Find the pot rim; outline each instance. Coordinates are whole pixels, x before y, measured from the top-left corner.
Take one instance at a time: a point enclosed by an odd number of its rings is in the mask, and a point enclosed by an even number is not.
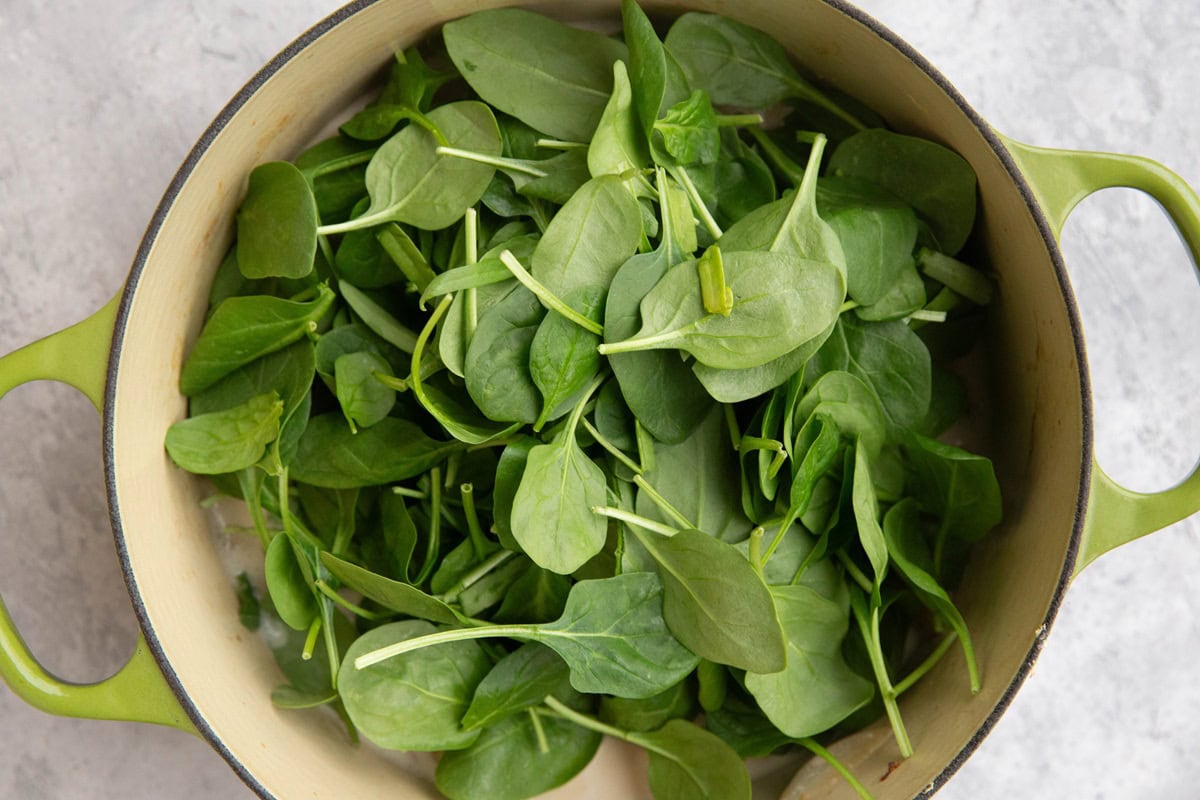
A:
[[[193,725],[254,793],[265,800],[277,800],[276,796],[252,774],[212,728],[193,701],[166,656],[153,628],[133,570],[123,527],[115,476],[114,412],[121,351],[134,295],[151,251],[169,211],[200,160],[233,117],[274,74],[323,35],[380,0],[354,0],[307,29],[256,72],[219,112],[195,143],[169,183],[144,232],[123,288],[115,322],[106,376],[102,423],[102,451],[109,516],[123,575],[141,631],[160,670]],[[914,799],[930,798],[955,774],[990,733],[1032,671],[1059,610],[1074,571],[1085,522],[1093,462],[1093,411],[1088,364],[1078,308],[1056,237],[1026,178],[997,134],[944,75],[916,49],[869,14],[843,0],[819,1],[867,28],[937,84],[980,133],[996,155],[1030,211],[1049,254],[1065,306],[1078,367],[1082,436],[1079,491],[1066,556],[1049,606],[1028,652],[992,711],[958,753]]]

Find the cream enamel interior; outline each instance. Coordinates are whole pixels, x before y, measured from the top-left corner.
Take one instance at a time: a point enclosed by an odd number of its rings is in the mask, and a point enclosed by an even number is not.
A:
[[[234,594],[199,503],[204,485],[171,465],[161,445],[166,428],[187,410],[176,386],[180,365],[202,322],[210,280],[232,236],[232,219],[249,171],[261,161],[291,157],[363,93],[396,48],[415,42],[441,22],[498,2],[379,0],[322,34],[267,79],[220,130],[184,182],[153,240],[128,308],[111,411],[116,499],[132,573],[147,620],[182,688],[204,722],[252,778],[277,798],[436,798],[431,786],[370,749],[349,747],[336,722],[321,712],[279,712],[268,698],[279,676],[266,648],[238,624]],[[728,14],[774,34],[809,72],[868,103],[896,129],[941,141],[968,158],[980,177],[982,205],[978,241],[1000,278],[999,300],[992,309],[987,355],[992,377],[987,393],[992,419],[983,420],[1005,492],[1006,522],[975,558],[959,598],[981,657],[984,691],[973,698],[967,688],[961,654],[956,650],[901,703],[917,755],[878,783],[897,753],[884,725],[838,744],[837,751],[881,799],[912,797],[932,782],[966,745],[1001,700],[1040,634],[1064,569],[1076,515],[1085,450],[1080,371],[1066,301],[1045,242],[1024,199],[986,137],[938,84],[869,27],[819,0],[724,2],[704,1],[686,5]],[[555,798],[637,798],[636,782],[618,765],[638,761],[610,745],[602,762]],[[854,795],[829,770],[809,768],[785,791],[786,798],[848,798]],[[546,6],[553,15],[576,20],[617,20],[617,3],[586,0]],[[647,2],[647,9],[669,15],[685,9],[683,2]]]

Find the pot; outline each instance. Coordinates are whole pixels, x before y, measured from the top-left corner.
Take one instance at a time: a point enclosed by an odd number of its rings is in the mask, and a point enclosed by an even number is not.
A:
[[[433,797],[429,789],[368,749],[351,750],[320,716],[278,713],[268,701],[277,674],[265,647],[241,633],[225,570],[212,544],[208,520],[198,506],[203,485],[171,466],[160,445],[166,428],[187,410],[175,387],[180,363],[201,324],[209,279],[232,235],[231,221],[246,173],[258,162],[291,155],[357,98],[393,50],[445,20],[482,6],[477,3],[425,4],[382,0],[350,6],[317,26],[270,64],[230,104],[192,152],[155,213],[123,292],[92,318],[0,359],[0,393],[31,379],[58,379],[82,390],[104,413],[104,456],[114,534],[143,634],[129,664],[108,681],[89,686],[64,685],[45,672],[25,648],[7,612],[0,612],[0,672],[19,695],[42,710],[75,716],[146,721],[197,731],[213,745],[256,792],[265,797]],[[814,73],[879,110],[896,129],[934,138],[957,150],[975,166],[981,185],[980,241],[1000,277],[1000,293],[989,324],[987,356],[996,380],[993,454],[1006,494],[1006,523],[976,556],[959,599],[981,654],[986,686],[978,697],[964,691],[958,655],[951,656],[901,704],[918,754],[875,788],[878,798],[925,796],[943,785],[991,728],[1031,668],[1073,575],[1105,551],[1190,514],[1200,505],[1200,480],[1194,475],[1174,489],[1150,496],[1126,492],[1092,463],[1091,405],[1082,333],[1056,239],[1076,202],[1096,189],[1120,185],[1144,189],[1164,204],[1196,253],[1200,245],[1200,202],[1180,180],[1153,162],[1127,157],[1037,149],[998,136],[913,50],[851,7],[808,0],[785,7],[747,3],[720,10],[772,32]],[[842,742],[838,754],[858,775],[882,775],[895,754],[883,727]],[[806,770],[785,790],[785,797],[844,797],[848,791],[825,770]],[[596,1],[576,4],[576,18],[602,18],[612,5]],[[669,2],[646,5],[666,14],[683,7]],[[591,782],[596,798],[613,789]]]

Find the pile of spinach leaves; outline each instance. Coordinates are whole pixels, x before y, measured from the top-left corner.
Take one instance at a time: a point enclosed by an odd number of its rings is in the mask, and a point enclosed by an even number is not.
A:
[[[649,752],[649,781],[656,798],[750,798],[744,758],[800,747],[832,761],[825,744],[886,714],[903,757],[912,753],[896,699],[958,642],[973,691],[981,681],[966,625],[949,594],[971,545],[1000,521],[1000,495],[990,462],[935,438],[965,413],[965,392],[931,351],[959,354],[993,288],[986,275],[957,259],[975,223],[975,174],[962,158],[938,144],[889,131],[868,108],[808,83],[769,36],[720,15],[685,13],[662,38],[638,6],[625,0],[622,36],[602,36],[517,9],[485,11],[445,24],[439,40],[397,54],[381,96],[293,162],[264,163],[250,174],[235,241],[212,284],[210,313],[180,375],[192,416],[169,429],[165,447],[177,464],[244,500],[264,552],[266,595],[261,604],[244,575],[237,588],[248,627],[270,615],[292,632],[275,650],[287,681],[273,696],[282,708],[334,707],[351,731],[385,748],[441,752],[436,783],[449,798],[525,799],[564,783],[587,765],[604,734],[628,740]]]

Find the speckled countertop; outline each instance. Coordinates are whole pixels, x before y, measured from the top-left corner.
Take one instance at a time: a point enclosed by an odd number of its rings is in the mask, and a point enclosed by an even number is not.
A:
[[[187,151],[221,106],[261,64],[334,6],[315,0],[34,2],[0,0],[0,354],[77,321],[118,290],[154,205]],[[1194,800],[1200,764],[1200,521],[1191,519],[1103,559],[1076,580],[1033,674],[995,730],[939,797],[954,800],[1072,798]],[[916,0],[864,0],[859,4],[925,54],[999,131],[1035,144],[1133,152],[1157,158],[1200,186],[1200,19],[1193,0],[1072,0],[937,4]],[[1110,191],[1087,201],[1066,227],[1064,250],[1083,313],[1095,386],[1097,453],[1107,471],[1134,489],[1162,489],[1185,475],[1200,452],[1200,354],[1200,292],[1183,249],[1154,203],[1129,191]],[[114,672],[132,648],[136,628],[114,554],[102,489],[98,420],[84,399],[63,386],[37,385],[20,388],[0,402],[0,590],[33,649],[53,672],[83,682]],[[149,726],[64,720],[33,712],[0,686],[0,800],[107,800],[247,798],[251,795],[207,745],[184,734]]]

